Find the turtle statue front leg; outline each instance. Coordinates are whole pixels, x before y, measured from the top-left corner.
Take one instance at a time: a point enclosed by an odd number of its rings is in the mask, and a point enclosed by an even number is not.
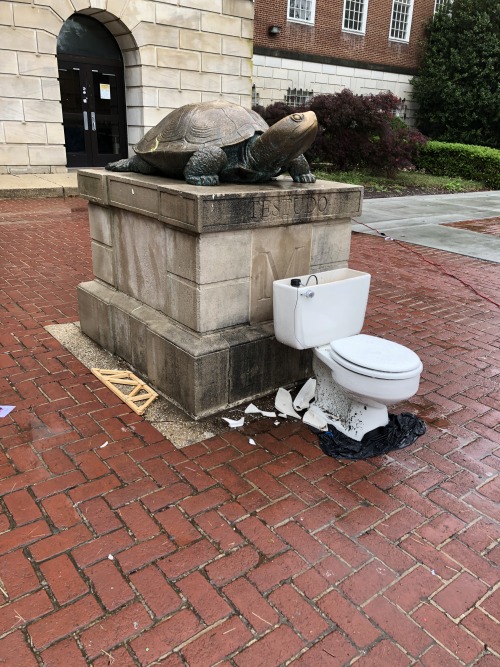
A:
[[[189,160],[184,169],[184,176],[187,183],[194,185],[219,185],[219,175],[227,162],[227,157],[225,153],[221,148],[214,146],[208,146],[197,151]]]
[[[300,155],[290,162],[286,167],[294,182],[301,183],[313,183],[316,181],[316,177],[312,174],[308,163],[304,155]]]
[[[137,155],[135,156],[107,164],[105,168],[107,170],[119,172],[131,172],[149,175],[157,173],[157,170],[151,165]]]

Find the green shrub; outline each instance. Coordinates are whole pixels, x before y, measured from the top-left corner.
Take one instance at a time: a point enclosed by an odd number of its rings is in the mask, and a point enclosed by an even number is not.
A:
[[[482,146],[477,146],[454,143],[447,143],[435,141],[430,141],[420,147],[415,163],[418,169],[423,169],[432,174],[480,181],[494,189],[500,189],[500,150]]]

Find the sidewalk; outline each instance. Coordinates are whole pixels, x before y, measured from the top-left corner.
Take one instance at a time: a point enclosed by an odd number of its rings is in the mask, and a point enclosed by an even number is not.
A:
[[[410,243],[500,263],[500,191],[462,193],[451,195],[437,195],[398,197],[365,200],[363,204],[363,215],[359,217],[360,224],[353,226],[354,231],[366,233],[376,233],[372,230],[382,231],[396,239]],[[474,221],[489,221],[488,234],[481,233]],[[492,233],[493,223],[496,231]]]
[[[425,366],[418,395],[396,410],[417,412],[427,424],[427,433],[407,449],[380,458],[353,462],[323,456],[314,435],[302,424],[264,419],[179,450],[130,410],[44,329],[46,325],[77,321],[76,284],[92,278],[86,203],[77,198],[0,201],[0,404],[16,406],[0,423],[0,659],[1,667],[148,667],[159,664],[165,667],[319,667],[494,666],[500,665],[499,592],[500,345],[500,310],[440,270],[437,264],[471,283],[486,296],[498,302],[500,273],[493,262],[419,246],[416,253],[371,234],[353,234],[350,266],[373,274],[365,331],[401,342],[419,353]]]
[[[20,175],[0,174],[0,203],[3,199],[46,198],[69,196],[78,194],[77,179],[76,171],[58,174],[28,174]]]

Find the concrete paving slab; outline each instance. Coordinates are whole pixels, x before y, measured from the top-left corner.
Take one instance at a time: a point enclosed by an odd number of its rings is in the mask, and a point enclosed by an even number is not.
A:
[[[487,191],[483,192],[463,193],[451,195],[431,195],[369,199],[363,200],[363,213],[359,218],[362,222],[369,223],[383,221],[400,221],[427,218],[429,223],[442,224],[446,222],[452,222],[469,219],[479,219],[498,216],[500,212],[500,191]]]
[[[47,183],[68,189],[69,187],[76,194],[78,189],[77,178],[77,172],[66,172],[68,173],[48,174],[42,174],[39,176],[40,180],[46,181]]]
[[[363,214],[357,218],[361,224],[353,224],[353,231],[372,234],[382,232],[400,240],[415,244],[494,262],[500,263],[500,239],[492,235],[442,226],[451,223],[469,220],[481,220],[500,216],[500,191],[486,191],[488,192],[465,193],[454,195],[432,195],[375,199],[368,199],[363,202]]]
[[[481,233],[435,225],[413,227],[406,227],[391,231],[391,236],[395,239],[426,247],[434,248],[493,262],[500,263],[500,238]]]
[[[20,175],[4,174],[0,174],[0,199],[9,199],[59,197],[77,195],[78,191],[77,182],[77,176],[76,172],[69,172],[58,174],[26,174]]]
[[[205,418],[197,421],[192,419],[178,407],[161,395],[144,412],[143,418],[147,421],[179,449],[183,448],[192,444],[215,436],[227,430],[227,424],[221,419],[221,415],[217,415],[211,418]],[[70,323],[46,325],[45,329],[89,370],[93,368],[125,370],[131,369],[124,361],[100,347],[83,333],[79,321]],[[269,411],[274,409],[274,394],[256,400],[261,409]],[[238,419],[243,416],[247,403],[243,405],[226,410],[223,415]],[[261,414],[246,415],[246,423],[256,422],[263,419]]]

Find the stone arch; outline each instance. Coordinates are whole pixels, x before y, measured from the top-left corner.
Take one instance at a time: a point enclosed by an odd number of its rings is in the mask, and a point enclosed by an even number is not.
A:
[[[123,60],[125,91],[125,101],[129,147],[129,154],[132,150],[131,147],[142,135],[144,127],[143,116],[143,108],[144,104],[141,77],[141,56],[140,49],[132,32],[143,19],[153,19],[154,12],[143,12],[139,11],[135,14],[131,11],[127,0],[105,0],[102,7],[96,7],[94,0],[73,0],[73,4],[78,8],[72,13],[89,16],[101,23],[114,38],[120,49]],[[138,5],[150,5],[154,9],[154,3],[143,0]],[[112,6],[113,12],[108,10],[108,6]],[[68,19],[73,14],[69,14],[64,20]]]
[[[128,156],[126,112],[123,57],[118,43],[102,23],[91,16],[76,12],[64,22],[57,39],[57,57],[66,154],[68,167],[102,167],[109,163]]]

